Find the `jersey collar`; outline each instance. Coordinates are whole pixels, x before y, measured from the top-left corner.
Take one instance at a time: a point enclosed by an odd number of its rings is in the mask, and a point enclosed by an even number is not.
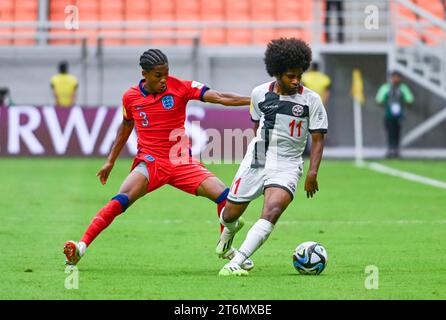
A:
[[[145,98],[149,93],[146,89],[145,91],[144,85],[143,85],[145,81],[145,79],[141,79],[143,80],[140,80],[139,85],[139,89],[141,93]]]
[[[145,79],[141,79],[139,83],[139,89],[141,94],[145,97],[146,97],[151,93],[149,92],[144,88],[144,84],[146,80]],[[152,93],[152,94],[155,99],[158,93]],[[164,90],[163,94],[165,92]]]

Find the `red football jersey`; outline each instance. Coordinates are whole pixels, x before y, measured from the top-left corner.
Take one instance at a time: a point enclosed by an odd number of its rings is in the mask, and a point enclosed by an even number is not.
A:
[[[189,100],[202,100],[204,94],[209,88],[199,82],[182,80],[171,76],[167,78],[167,89],[162,93],[152,94],[147,92],[143,86],[145,79],[141,80],[139,84],[127,90],[123,96],[123,114],[125,120],[134,120],[137,132],[138,154],[144,156],[149,155],[155,158],[169,159],[169,154],[171,157],[172,148],[178,150],[179,143],[182,143],[184,148],[189,148],[189,140],[185,134],[186,106]]]

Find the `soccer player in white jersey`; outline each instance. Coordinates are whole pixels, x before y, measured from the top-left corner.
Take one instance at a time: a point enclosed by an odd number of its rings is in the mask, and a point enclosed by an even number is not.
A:
[[[281,215],[293,199],[297,185],[303,173],[303,165],[302,154],[305,148],[307,137],[311,133],[312,143],[309,169],[306,175],[305,186],[307,198],[312,197],[318,190],[317,175],[323,152],[324,138],[328,128],[327,116],[319,94],[301,85],[301,76],[308,68],[311,62],[311,50],[305,42],[294,38],[280,38],[270,42],[267,47],[264,60],[268,74],[274,77],[274,81],[262,84],[252,90],[250,114],[255,124],[256,136],[250,143],[245,156],[234,178],[226,204],[220,217],[221,223],[225,226],[215,251],[221,258],[230,250],[235,233],[242,227],[243,223],[239,218],[246,209],[251,201],[264,194],[264,203],[260,218],[251,228],[240,248],[231,260],[220,270],[219,275],[226,276],[246,276],[249,272],[241,268],[242,263],[252,255],[267,239]]]

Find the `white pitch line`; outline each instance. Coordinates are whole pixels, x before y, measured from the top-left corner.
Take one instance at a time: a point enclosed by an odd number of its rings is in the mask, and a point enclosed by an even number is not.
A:
[[[372,162],[367,164],[367,167],[372,170],[382,173],[398,177],[423,184],[433,186],[439,188],[446,189],[446,182],[441,181],[414,174],[409,172],[399,170],[388,167],[381,164]]]

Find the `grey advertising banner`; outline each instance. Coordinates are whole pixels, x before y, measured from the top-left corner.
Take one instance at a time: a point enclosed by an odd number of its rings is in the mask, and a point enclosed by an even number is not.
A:
[[[106,156],[110,150],[116,135],[117,129],[122,121],[122,109],[117,107],[85,107],[61,108],[50,106],[14,106],[14,107],[0,107],[0,156]],[[244,107],[236,108],[205,108],[194,106],[188,106],[187,112],[186,131],[192,142],[192,154],[213,163],[221,163],[227,160],[239,160],[243,157],[247,145],[254,135],[248,108]],[[126,146],[122,152],[121,156],[133,156],[137,149],[137,138],[135,130],[130,137]]]

